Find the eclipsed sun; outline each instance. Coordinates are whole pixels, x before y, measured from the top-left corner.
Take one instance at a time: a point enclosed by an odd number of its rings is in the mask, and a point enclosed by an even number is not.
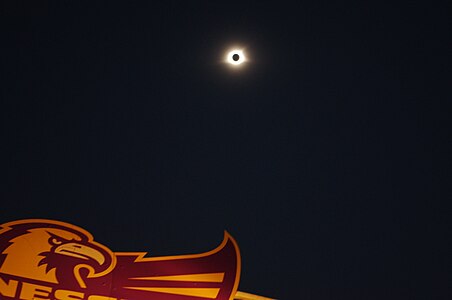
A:
[[[238,66],[242,64],[246,61],[246,57],[243,51],[244,50],[236,49],[235,49],[228,52],[226,58],[226,62],[234,66]]]

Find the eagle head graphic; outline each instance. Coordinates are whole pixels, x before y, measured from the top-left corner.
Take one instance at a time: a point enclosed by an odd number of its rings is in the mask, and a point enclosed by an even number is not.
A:
[[[3,224],[0,230],[0,273],[52,283],[69,288],[86,288],[86,281],[90,278],[103,277],[114,269],[116,262],[116,257],[108,248],[94,241],[92,235],[86,231],[76,226],[58,221],[42,220],[37,219],[12,222]]]

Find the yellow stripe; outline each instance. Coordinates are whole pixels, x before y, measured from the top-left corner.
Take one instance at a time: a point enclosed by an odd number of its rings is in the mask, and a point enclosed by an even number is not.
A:
[[[248,293],[237,291],[235,296],[234,299],[235,300],[277,300],[275,299],[269,298],[256,295]]]
[[[129,279],[138,280],[156,280],[179,281],[184,281],[207,282],[215,282],[219,283],[223,282],[224,277],[224,273],[206,273],[202,274],[197,274],[181,275],[165,276],[143,277],[137,277],[131,278]]]
[[[176,288],[156,287],[124,287],[127,289],[146,291],[152,292],[156,292],[174,294],[188,296],[202,297],[204,298],[215,299],[217,296],[220,290],[219,288]]]

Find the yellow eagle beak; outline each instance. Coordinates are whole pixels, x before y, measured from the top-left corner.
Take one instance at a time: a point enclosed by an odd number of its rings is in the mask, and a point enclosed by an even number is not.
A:
[[[89,260],[91,259],[95,261],[101,265],[105,262],[105,258],[103,254],[99,251],[91,247],[81,244],[71,242],[73,243],[67,243],[59,246],[55,249],[55,253],[78,258],[85,260]]]

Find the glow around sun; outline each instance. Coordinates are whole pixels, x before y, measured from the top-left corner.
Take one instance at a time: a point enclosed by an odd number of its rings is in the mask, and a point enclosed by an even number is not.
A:
[[[228,51],[226,57],[226,62],[231,65],[234,66],[239,66],[243,64],[243,63],[247,61],[244,51],[240,49],[235,49]]]

